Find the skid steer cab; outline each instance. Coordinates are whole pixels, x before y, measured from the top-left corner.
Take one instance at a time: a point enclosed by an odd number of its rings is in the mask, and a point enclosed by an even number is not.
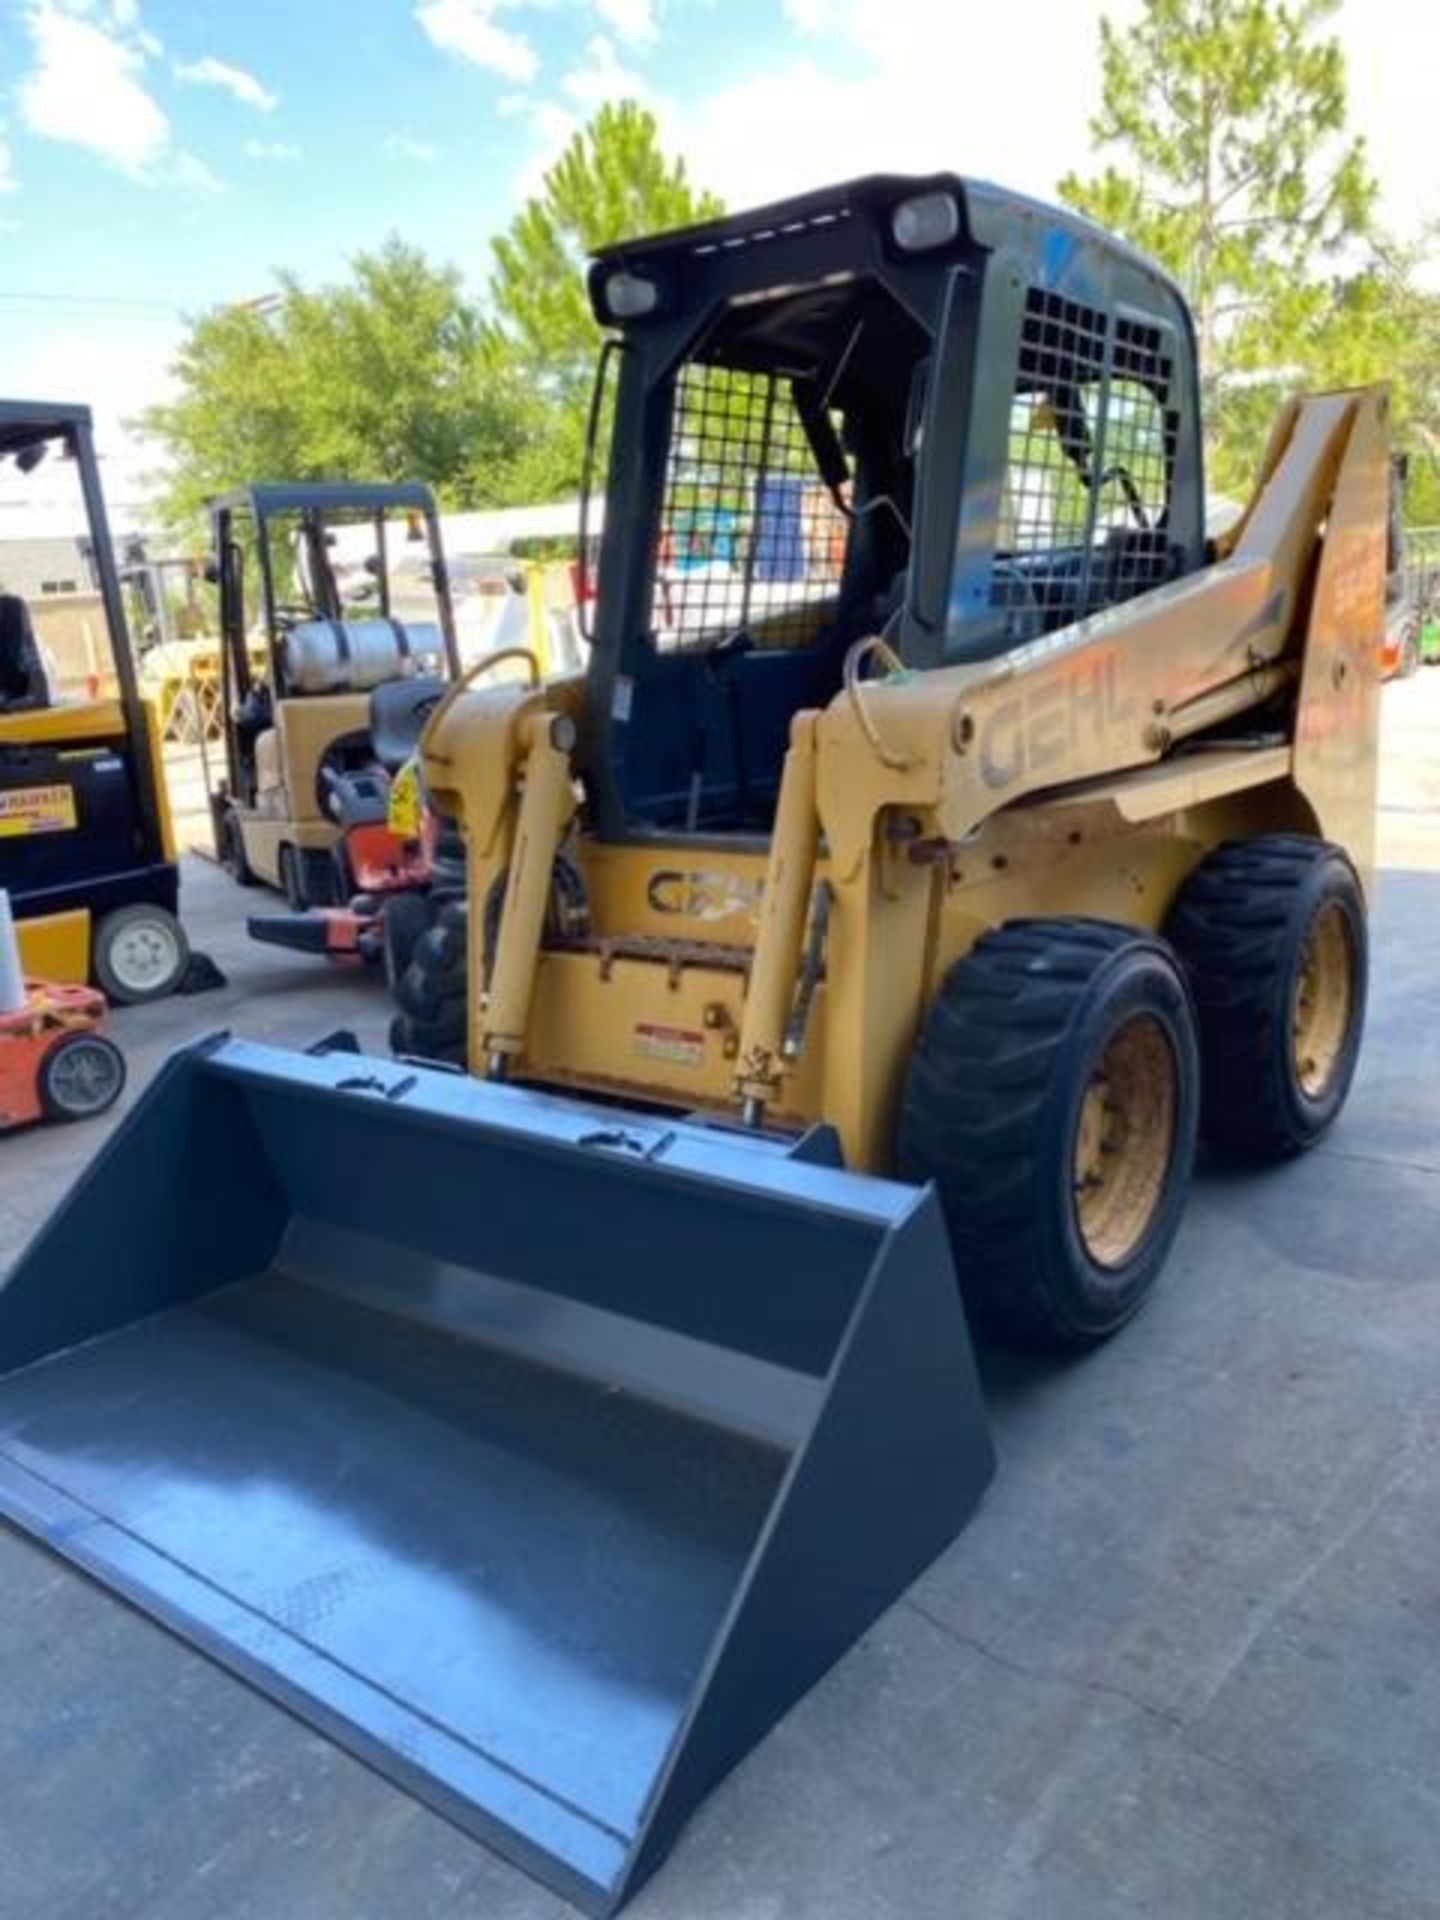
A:
[[[433,495],[421,484],[254,485],[212,503],[213,567],[219,591],[225,772],[211,797],[217,855],[240,884],[260,882],[283,892],[292,908],[345,907],[362,886],[411,884],[402,849],[382,846],[346,818],[342,795],[357,782],[386,777],[375,751],[370,702],[394,686],[407,711],[433,705],[459,669],[450,594]],[[400,558],[418,552],[424,565],[407,567],[404,618],[392,600],[392,575]],[[257,641],[264,665],[256,671]]]
[[[26,975],[58,983],[99,985],[112,1003],[131,1004],[165,997],[186,979],[191,954],[178,917],[178,869],[155,710],[140,694],[102,494],[89,410],[82,406],[0,400],[0,497],[20,525],[41,525],[64,536],[46,544],[63,556],[29,579],[18,556],[0,589],[0,885],[11,894]]]
[[[593,419],[613,426],[591,646],[582,678],[450,688],[421,739],[429,794],[465,835],[468,893],[424,939],[441,1037],[458,1005],[470,1074],[335,1053],[310,1058],[217,1040],[175,1059],[0,1293],[0,1509],[220,1656],[595,1914],[611,1913],[666,1855],[688,1811],[965,1525],[993,1464],[967,1324],[1054,1345],[1108,1336],[1147,1298],[1180,1223],[1198,1130],[1233,1154],[1283,1156],[1319,1139],[1345,1102],[1363,1024],[1387,485],[1387,396],[1376,389],[1296,400],[1278,418],[1246,512],[1222,549],[1206,545],[1194,333],[1180,293],[1157,268],[1079,218],[949,175],[868,180],[606,252],[592,268],[594,310],[612,331]]]
[[[1372,864],[1377,683],[1389,491],[1387,394],[1374,389],[1295,400],[1280,414],[1245,514],[1220,549],[1206,542],[1195,332],[1180,291],[1157,267],[1086,222],[992,187],[941,177],[873,180],[601,254],[589,276],[595,314],[613,330],[600,373],[614,422],[591,655],[583,681],[460,695],[426,732],[426,776],[469,842],[468,1057],[473,1072],[705,1112],[751,1128],[835,1127],[849,1166],[937,1184],[969,1307],[983,1323],[1020,1339],[1084,1343],[1114,1331],[1146,1298],[1179,1226],[1198,1130],[1222,1148],[1269,1157],[1309,1146],[1338,1115],[1356,1063],[1366,988],[1365,884]]]

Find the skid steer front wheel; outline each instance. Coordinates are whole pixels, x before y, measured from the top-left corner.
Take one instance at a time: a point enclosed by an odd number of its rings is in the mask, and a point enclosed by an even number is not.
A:
[[[1354,1075],[1362,1033],[1368,977],[1367,921],[1361,886],[1345,853],[1329,843],[1297,835],[1267,835],[1221,846],[1204,860],[1181,889],[1166,929],[1189,975],[1199,1020],[1203,1086],[1201,1129],[1207,1143],[1233,1155],[1255,1159],[1283,1158],[1312,1146],[1339,1115]]]
[[[945,1212],[967,1307],[990,1332],[1031,1344],[1083,1344],[1109,1335],[1137,1310],[1160,1272],[1179,1224],[1188,1188],[1198,1120],[1198,1061],[1190,999],[1178,963],[1162,940],[1092,919],[1013,921],[983,936],[945,979],[916,1045],[902,1099],[897,1158],[903,1177],[935,1180]]]

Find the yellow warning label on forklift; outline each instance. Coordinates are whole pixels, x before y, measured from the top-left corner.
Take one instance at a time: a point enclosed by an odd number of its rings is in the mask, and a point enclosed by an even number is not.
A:
[[[641,1021],[633,1028],[632,1051],[638,1055],[688,1066],[703,1065],[705,1038],[703,1031]]]
[[[69,785],[58,784],[49,786],[0,790],[0,837],[19,837],[34,834],[74,830],[78,825],[74,791]]]
[[[391,783],[387,811],[387,824],[391,832],[404,839],[411,840],[419,839],[422,825],[422,796],[417,762],[411,758],[396,772]]]

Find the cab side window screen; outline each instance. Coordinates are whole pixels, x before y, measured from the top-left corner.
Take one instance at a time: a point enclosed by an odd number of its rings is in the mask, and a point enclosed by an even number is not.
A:
[[[652,630],[662,651],[709,648],[742,631],[760,648],[809,645],[837,608],[850,524],[836,506],[786,379],[773,374],[691,362],[682,368],[677,383],[655,565]]]
[[[1013,398],[992,587],[992,604],[1007,611],[1016,638],[1051,631],[1168,578],[1169,555],[1166,525],[1178,419],[1168,405],[1173,360],[1163,328],[1101,311],[1041,289],[1032,289],[1027,297]]]

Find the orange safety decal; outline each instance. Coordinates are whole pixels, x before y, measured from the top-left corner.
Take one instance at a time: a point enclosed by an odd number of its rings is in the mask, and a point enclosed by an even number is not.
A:
[[[78,823],[74,790],[66,784],[10,789],[0,789],[0,837],[17,837],[43,833],[75,830]]]
[[[687,1066],[700,1066],[704,1061],[705,1036],[703,1031],[649,1022],[638,1022],[633,1029],[632,1050],[635,1054]]]

